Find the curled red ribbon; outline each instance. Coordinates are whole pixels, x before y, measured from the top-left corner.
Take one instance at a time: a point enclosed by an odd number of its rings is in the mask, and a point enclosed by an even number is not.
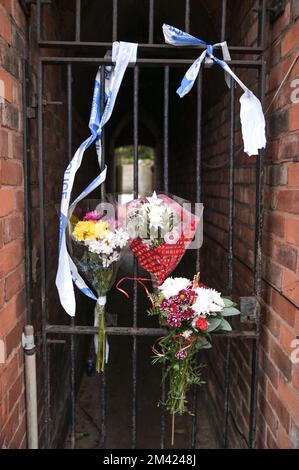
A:
[[[179,353],[184,351],[192,346],[197,337],[197,335],[190,336],[190,338],[189,339],[185,338],[184,337],[182,334],[177,334],[175,338],[182,337],[185,339],[185,346],[177,351]],[[160,340],[165,338],[165,336],[164,336],[156,339],[152,347],[152,350],[154,354],[161,357],[165,356],[165,353],[161,353],[156,349],[156,345]],[[181,345],[182,343],[183,342],[176,340],[174,337],[173,341],[176,343]]]
[[[182,352],[186,350],[192,346],[197,337],[197,335],[190,336],[189,339],[185,338],[182,334],[179,334],[175,336],[178,337],[183,337],[185,341],[185,345],[186,344],[183,348],[179,349],[178,353]],[[176,343],[181,345],[182,343],[183,342],[176,340],[174,337],[173,341]]]
[[[147,295],[151,302],[152,308],[155,309],[155,305],[151,295],[147,287],[144,283],[143,281],[151,281],[152,283],[152,279],[150,278],[127,277],[123,277],[117,282],[116,287],[117,290],[122,293],[128,298],[129,298],[129,294],[123,289],[122,290],[119,286],[122,282],[126,280],[130,280],[137,281],[144,289]]]
[[[162,357],[166,354],[162,353],[158,353],[160,352],[156,349],[156,345],[160,340],[166,338],[163,336],[158,338],[157,338],[152,346],[152,352],[157,356]]]

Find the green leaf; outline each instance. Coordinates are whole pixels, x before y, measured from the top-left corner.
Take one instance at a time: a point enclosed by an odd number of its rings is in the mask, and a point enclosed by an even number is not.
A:
[[[197,345],[198,349],[208,349],[212,347],[211,343],[205,338],[203,337],[199,337],[197,341]]]
[[[240,312],[237,308],[233,307],[227,307],[223,309],[221,313],[223,317],[227,316],[231,316],[238,315],[240,314]]]
[[[224,331],[231,331],[232,329],[231,325],[224,319],[222,319],[221,324],[219,329],[220,329]]]
[[[235,304],[231,299],[227,298],[223,298],[224,303],[226,308],[228,307],[232,307],[236,306],[236,302]]]
[[[214,331],[217,327],[221,324],[222,320],[221,318],[216,317],[214,318],[209,318],[208,321],[209,325],[207,329],[204,331],[207,333]]]

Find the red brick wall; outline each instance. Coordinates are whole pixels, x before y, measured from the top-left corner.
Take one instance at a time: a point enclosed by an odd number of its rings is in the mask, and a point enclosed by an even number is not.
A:
[[[26,446],[25,427],[24,370],[23,359],[23,353],[20,342],[20,338],[25,319],[24,259],[23,212],[23,156],[22,131],[23,127],[22,116],[22,71],[21,60],[24,53],[22,46],[24,39],[25,19],[17,1],[6,0],[1,2],[0,7],[0,181],[0,339],[4,344],[4,363],[0,363],[0,447],[20,448]]]
[[[36,23],[36,6],[31,5],[28,25],[17,0],[7,0],[0,3],[0,91],[5,90],[1,101],[0,158],[0,338],[4,343],[6,356],[4,364],[0,364],[0,448],[26,446],[25,433],[25,419],[23,353],[21,346],[21,333],[26,320],[24,274],[24,203],[23,170],[22,59],[26,55],[25,37],[28,33],[29,47],[27,59],[29,63],[29,76],[28,89],[31,103],[36,102],[37,90],[37,63],[38,55]],[[59,217],[55,206],[60,200],[62,176],[68,160],[67,147],[67,107],[65,69],[51,66],[45,69],[43,100],[48,101],[62,101],[61,105],[44,104],[44,134],[45,209],[47,276],[47,298],[52,300],[48,304],[49,323],[69,323],[69,318],[60,306],[55,283],[59,225]],[[45,398],[43,384],[44,369],[41,339],[41,265],[40,214],[37,135],[37,118],[32,118],[29,124],[30,146],[30,179],[32,251],[32,319],[37,337],[37,380],[40,447],[44,446],[44,426]],[[48,347],[49,360],[51,405],[49,414],[51,439],[53,447],[61,446],[64,436],[62,429],[65,425],[70,408],[68,404],[70,391],[69,340]],[[70,16],[55,3],[44,8],[44,34],[49,30],[53,38],[61,28],[61,19],[64,19],[64,31],[68,31],[64,18]],[[86,127],[80,126],[78,116],[73,110],[74,140],[76,146],[82,139],[82,128],[87,133]],[[51,55],[49,50],[41,53]],[[62,356],[65,360],[59,361]]]
[[[294,79],[299,77],[299,59],[267,115],[267,126],[268,142],[266,153],[264,202],[265,206],[265,221],[263,237],[262,334],[258,410],[258,447],[277,448],[299,447],[299,364],[292,364],[290,355],[292,351],[291,343],[299,332],[299,266],[298,262],[299,234],[299,124],[298,120],[299,104],[291,102],[291,94],[295,85]],[[228,143],[228,94],[205,114],[204,139],[204,180],[205,226],[206,235],[202,253],[202,270],[208,282],[225,291],[227,281],[228,211],[228,171],[227,167]],[[255,200],[255,157],[248,158],[236,152],[234,234],[234,253],[240,258],[234,262],[234,296],[250,295],[253,291]],[[267,49],[264,57],[267,62],[266,93],[266,109],[295,56],[299,45],[299,14],[298,1],[288,1],[283,15],[272,24],[267,20]],[[237,425],[244,434],[248,434],[249,413],[251,348],[249,341],[239,340],[232,343],[232,369],[230,379],[231,398],[230,405]],[[214,350],[208,355],[210,366],[210,391],[215,400],[219,420],[223,413],[224,383],[224,370],[216,365],[225,362],[225,346],[223,340],[214,340]],[[256,15],[251,9],[255,2],[239,2],[235,6],[239,12],[240,27],[236,28],[230,39],[231,44],[253,45],[255,41],[257,28]],[[229,444],[236,447],[246,445],[229,420]],[[252,72],[244,74],[239,68],[239,75],[252,89],[256,89],[256,75]],[[237,120],[236,136],[236,151],[241,142],[239,125]]]

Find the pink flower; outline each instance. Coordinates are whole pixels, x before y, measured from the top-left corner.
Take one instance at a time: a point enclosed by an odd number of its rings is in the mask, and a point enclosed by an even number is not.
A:
[[[180,291],[177,297],[179,298],[181,303],[186,303],[190,305],[192,305],[196,296],[196,292],[194,290],[188,289],[184,289]]]
[[[167,310],[171,313],[174,314],[179,314],[179,307],[175,302],[171,302],[169,305]]]
[[[178,328],[181,326],[182,322],[182,321],[181,317],[179,313],[170,313],[167,317],[167,322],[170,327],[173,327]]]
[[[160,306],[160,310],[164,311],[168,311],[169,307],[169,301],[165,299],[164,299],[161,304]]]
[[[184,350],[179,350],[176,354],[176,358],[180,360],[185,360],[187,357],[187,352]]]
[[[188,307],[182,312],[182,319],[184,320],[188,320],[192,319],[195,315],[195,311],[192,308]]]
[[[97,221],[102,218],[102,215],[100,214],[96,211],[91,211],[86,213],[83,220],[86,221]]]

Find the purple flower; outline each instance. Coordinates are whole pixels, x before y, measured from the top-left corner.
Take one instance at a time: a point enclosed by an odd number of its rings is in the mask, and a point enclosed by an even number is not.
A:
[[[179,314],[180,312],[179,306],[174,302],[171,302],[169,305],[167,310],[172,314]]]
[[[163,311],[168,311],[169,307],[169,301],[165,299],[164,299],[161,304],[160,306],[160,310]]]
[[[194,290],[188,289],[184,289],[180,291],[177,297],[180,299],[180,303],[182,303],[192,305],[196,296],[196,292]]]
[[[187,358],[187,354],[186,350],[179,350],[176,354],[176,358],[180,360],[185,360]]]
[[[169,326],[173,327],[178,328],[181,326],[182,322],[181,315],[178,313],[170,313],[167,317],[167,322]]]
[[[195,312],[192,308],[188,307],[182,312],[182,319],[185,320],[190,320],[190,319],[194,318],[195,314]]]
[[[86,221],[97,221],[102,218],[102,215],[100,214],[96,211],[91,211],[86,213],[83,220]]]

